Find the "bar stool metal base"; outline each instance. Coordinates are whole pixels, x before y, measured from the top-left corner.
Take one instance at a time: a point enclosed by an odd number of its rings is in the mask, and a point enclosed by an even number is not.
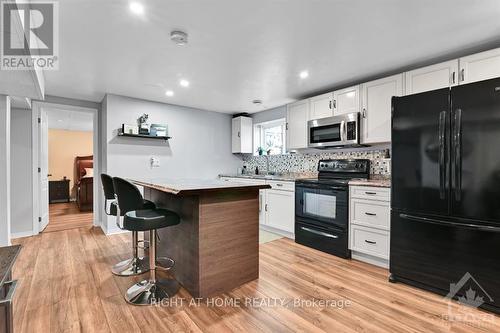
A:
[[[149,262],[149,257],[136,257],[138,258],[133,258],[122,261],[112,267],[112,274],[119,276],[131,276],[143,274],[150,271]]]
[[[150,305],[159,304],[161,300],[169,298],[175,295],[178,291],[180,287],[179,283],[175,280],[171,279],[159,279],[155,282],[148,280],[144,280],[134,285],[128,289],[125,295],[125,298],[128,303],[135,305]]]

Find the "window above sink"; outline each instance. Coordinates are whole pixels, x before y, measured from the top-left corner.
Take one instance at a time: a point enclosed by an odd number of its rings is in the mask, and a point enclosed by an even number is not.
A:
[[[267,155],[267,151],[271,150],[270,151],[270,155],[278,155],[285,154],[286,150],[285,144],[286,140],[286,118],[276,120],[259,123],[254,124],[254,155]],[[259,153],[259,150],[262,150],[262,153]]]

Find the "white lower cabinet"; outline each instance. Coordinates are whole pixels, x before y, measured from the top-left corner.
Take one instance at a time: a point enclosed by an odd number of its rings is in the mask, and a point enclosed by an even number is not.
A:
[[[390,189],[386,188],[359,186],[350,186],[349,211],[349,247],[352,252],[352,258],[379,266],[388,268],[389,264],[390,248]]]
[[[265,225],[272,228],[292,234],[294,233],[294,221],[295,217],[294,206],[295,199],[294,192],[282,190],[267,189],[265,195],[265,208],[266,218]]]
[[[267,184],[271,186],[271,189],[263,190],[259,190],[259,223],[261,228],[290,238],[294,238],[295,216],[295,183],[292,181],[267,180],[247,178],[226,177],[221,177],[221,181],[260,184]]]

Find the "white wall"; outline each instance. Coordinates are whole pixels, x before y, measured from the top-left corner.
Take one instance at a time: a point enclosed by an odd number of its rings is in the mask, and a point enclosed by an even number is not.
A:
[[[112,176],[139,178],[205,179],[214,179],[221,173],[235,173],[238,167],[242,167],[242,160],[231,153],[231,115],[148,101],[121,96],[108,94],[103,101],[101,123],[105,128],[105,145],[104,150],[106,154],[103,164],[103,170]],[[117,137],[118,130],[122,124],[137,124],[137,118],[144,113],[149,114],[149,123],[167,124],[172,139],[167,142],[157,140]],[[152,156],[158,157],[160,161],[160,167],[151,169],[150,160]],[[114,228],[115,218],[109,218],[108,228]]]
[[[22,237],[32,235],[33,223],[33,205],[32,168],[32,132],[32,115],[31,110],[19,109],[11,109],[11,169],[10,173],[11,177],[11,234],[12,238]]]
[[[0,95],[0,246],[5,246],[10,245],[10,227],[11,215],[10,200],[11,196],[10,189],[11,184],[10,177],[10,116],[11,112],[10,105],[10,98],[5,95]]]

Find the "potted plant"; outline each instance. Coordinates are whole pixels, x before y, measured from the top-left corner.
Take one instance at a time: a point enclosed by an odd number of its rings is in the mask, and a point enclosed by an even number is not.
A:
[[[264,148],[263,147],[259,147],[257,150],[257,151],[260,157],[261,156],[264,154]]]

